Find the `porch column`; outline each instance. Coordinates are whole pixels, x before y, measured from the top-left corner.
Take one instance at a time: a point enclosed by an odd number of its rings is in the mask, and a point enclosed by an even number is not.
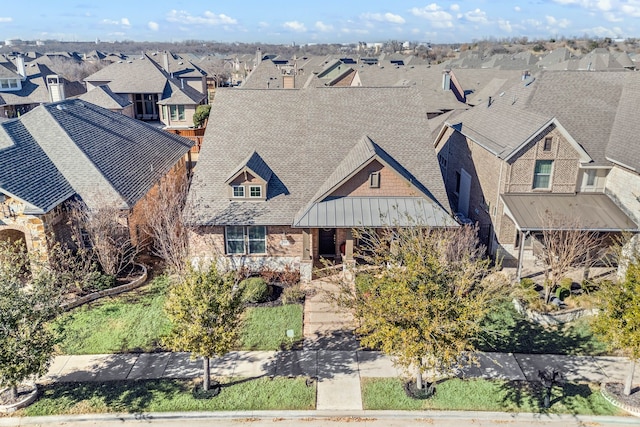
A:
[[[308,282],[312,280],[313,264],[312,258],[310,230],[305,227],[302,231],[302,240],[303,246],[301,258],[300,266],[301,282]]]
[[[348,261],[352,261],[353,259],[354,247],[354,241],[352,229],[347,229],[346,235],[345,250],[345,260]]]
[[[517,272],[516,277],[516,281],[519,283],[521,280],[522,268],[523,258],[525,239],[525,233],[521,231],[517,231],[520,233],[519,239],[520,245],[518,253]]]

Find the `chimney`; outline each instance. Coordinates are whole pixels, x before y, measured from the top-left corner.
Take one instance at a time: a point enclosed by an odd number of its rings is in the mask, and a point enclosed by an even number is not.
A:
[[[443,70],[442,87],[443,91],[447,91],[450,90],[451,86],[451,77],[448,70],[445,70],[444,72]]]
[[[530,71],[528,70],[524,70],[522,74],[522,79],[523,81],[527,79],[529,76],[530,78]]]
[[[65,95],[65,90],[64,83],[58,75],[49,75],[46,77],[46,81],[50,97],[50,102],[56,102],[60,101],[65,100],[66,96]]]
[[[163,55],[163,67],[165,72],[169,73],[169,63],[168,54],[166,51]]]
[[[18,74],[24,78],[22,79],[26,78],[26,71],[25,67],[24,58],[22,55],[17,55],[15,61]]]

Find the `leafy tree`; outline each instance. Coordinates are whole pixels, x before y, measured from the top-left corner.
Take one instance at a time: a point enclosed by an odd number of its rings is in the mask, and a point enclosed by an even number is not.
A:
[[[633,363],[625,381],[624,392],[627,396],[631,394],[632,382],[636,361],[640,356],[640,265],[637,261],[629,264],[625,279],[619,283],[610,282],[601,284],[600,300],[601,299],[600,311],[594,322],[594,331],[599,335],[613,348],[620,348],[626,350]]]
[[[22,241],[14,242],[0,241],[0,386],[10,387],[12,398],[17,397],[17,385],[30,377],[46,374],[54,351],[55,337],[47,324],[59,311],[63,289],[57,279],[45,266],[34,259],[30,260]]]
[[[198,105],[193,116],[194,127],[198,128],[202,127],[208,118],[210,113],[211,105]]]
[[[192,357],[203,357],[203,390],[208,391],[210,387],[210,357],[221,356],[231,351],[238,339],[243,307],[242,291],[237,285],[233,277],[229,275],[222,278],[213,264],[208,270],[203,271],[189,270],[183,280],[169,291],[165,307],[166,312],[172,324],[172,329],[169,335],[164,340],[166,345],[176,351],[188,351],[192,353]]]
[[[356,232],[363,248],[360,256],[370,265],[383,267],[369,272],[365,279],[357,276],[355,288],[344,282],[337,303],[352,310],[359,324],[357,330],[365,346],[379,349],[396,358],[399,364],[408,370],[412,367],[416,369],[416,387],[422,389],[422,374],[426,372],[447,371],[461,362],[463,354],[474,351],[472,341],[481,331],[481,320],[487,313],[500,285],[506,284],[494,275],[488,259],[484,258],[484,249],[478,245],[477,230],[472,227],[461,227],[454,229],[438,229],[417,227],[389,228],[379,231]]]

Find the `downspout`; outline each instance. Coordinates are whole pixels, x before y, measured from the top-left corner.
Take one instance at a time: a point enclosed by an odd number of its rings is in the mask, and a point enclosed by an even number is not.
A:
[[[496,200],[494,208],[495,215],[490,211],[490,218],[493,218],[493,222],[494,226],[491,227],[491,231],[489,253],[493,255],[493,249],[495,237],[495,225],[497,222],[498,205],[499,203],[501,191],[501,182],[502,174],[504,163],[505,162],[501,161],[500,166],[499,176],[497,186]]]

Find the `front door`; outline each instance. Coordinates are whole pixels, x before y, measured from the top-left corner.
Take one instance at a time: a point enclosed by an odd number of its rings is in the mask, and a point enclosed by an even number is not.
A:
[[[319,236],[318,240],[319,244],[319,256],[327,258],[331,258],[335,257],[335,234],[336,230],[332,228],[320,228],[319,231]]]

